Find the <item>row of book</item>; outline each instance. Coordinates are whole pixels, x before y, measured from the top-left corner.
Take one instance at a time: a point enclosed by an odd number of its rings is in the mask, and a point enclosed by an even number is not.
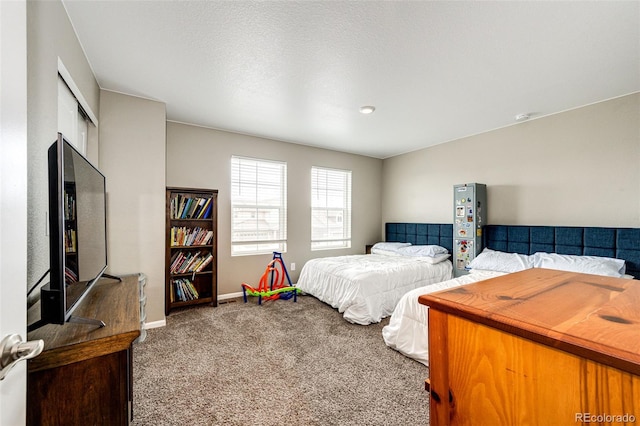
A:
[[[202,197],[184,196],[179,194],[171,200],[171,219],[208,219],[211,215],[213,204],[212,198]]]
[[[64,195],[64,220],[75,220],[75,213],[76,209],[75,204],[75,195],[65,192]]]
[[[182,274],[196,272],[201,272],[213,259],[212,253],[207,251],[197,251],[199,252],[184,251],[180,250],[172,256],[171,260],[170,271],[171,274]]]
[[[77,282],[78,282],[78,275],[75,271],[68,267],[65,267],[65,283],[67,284],[71,284]]]
[[[171,243],[170,241],[171,246],[182,246],[205,245],[211,244],[213,237],[213,231],[198,227],[193,228],[183,227],[172,227],[170,233]]]
[[[68,253],[75,253],[77,250],[77,245],[76,230],[74,229],[67,229],[64,234],[65,246],[65,252]]]
[[[187,301],[197,299],[199,298],[199,294],[191,280],[183,278],[173,280],[173,286],[174,290],[171,295],[172,299],[171,302],[180,301]]]

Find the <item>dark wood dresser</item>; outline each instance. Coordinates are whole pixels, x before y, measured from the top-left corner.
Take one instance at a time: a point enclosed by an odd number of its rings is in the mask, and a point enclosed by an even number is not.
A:
[[[429,306],[430,425],[485,425],[640,424],[640,281],[542,269],[531,269],[420,297],[419,303]]]
[[[107,326],[100,328],[94,325],[71,323],[60,325],[49,324],[28,333],[28,340],[44,339],[45,348],[39,356],[28,361],[27,394],[27,425],[127,425],[132,417],[132,344],[140,334],[140,312],[138,274],[122,277],[121,283],[113,279],[101,278],[73,314],[81,317],[102,320]]]

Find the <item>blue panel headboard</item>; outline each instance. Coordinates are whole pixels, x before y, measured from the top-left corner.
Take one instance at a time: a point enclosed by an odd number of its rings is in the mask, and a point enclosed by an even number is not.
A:
[[[599,256],[617,258],[625,260],[627,274],[633,275],[636,279],[640,279],[640,229],[636,228],[569,227],[563,226],[545,226],[487,225],[484,229],[484,246],[495,250],[525,254],[532,254],[536,252],[543,252],[565,254]]]
[[[563,226],[486,225],[483,234],[483,245],[495,250],[525,254],[533,254],[537,252],[611,257],[625,260],[627,274],[633,275],[636,279],[640,279],[640,228],[569,227]],[[450,224],[402,223],[385,223],[385,240],[391,242],[409,242],[417,245],[436,244],[444,247],[453,252],[453,228]]]
[[[415,245],[439,245],[446,248],[452,253],[453,241],[453,228],[452,224],[437,224],[415,223],[385,223],[385,240],[389,242],[409,242]]]

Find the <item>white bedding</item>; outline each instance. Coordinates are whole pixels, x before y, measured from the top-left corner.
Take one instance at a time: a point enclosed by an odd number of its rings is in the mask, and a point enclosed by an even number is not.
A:
[[[304,292],[313,296],[337,309],[348,322],[364,325],[378,322],[391,314],[400,298],[409,291],[430,284],[450,279],[452,275],[452,264],[448,259],[436,264],[432,264],[420,258],[400,256],[391,256],[377,254],[353,255],[312,259],[304,265],[296,286]]]
[[[428,366],[428,307],[418,303],[418,296],[464,285],[505,274],[505,272],[475,270],[470,274],[418,288],[407,293],[400,299],[391,317],[388,325],[383,328],[382,333],[385,342],[388,346],[413,359]]]
[[[506,253],[485,248],[469,265],[472,269],[470,274],[457,278],[416,289],[405,294],[400,300],[390,319],[389,324],[383,328],[382,333],[385,343],[390,347],[428,366],[428,308],[418,302],[418,296],[452,288],[510,273],[534,267],[540,267],[609,276],[624,276],[625,270],[624,260],[594,256],[574,256],[539,252],[532,255],[526,255],[515,253]]]

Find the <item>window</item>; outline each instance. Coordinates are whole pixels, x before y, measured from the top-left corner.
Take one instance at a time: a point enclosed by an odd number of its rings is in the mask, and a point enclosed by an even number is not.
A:
[[[346,248],[351,247],[351,171],[337,170],[318,167],[312,167],[312,175],[311,192],[312,200],[311,204],[312,210],[311,225],[312,229],[311,242],[311,250]]]
[[[58,79],[58,131],[62,133],[69,142],[83,155],[87,156],[87,140],[89,117],[80,104],[63,78],[59,74]]]
[[[287,224],[287,195],[286,191],[287,175],[287,163],[265,160],[232,156],[231,163],[231,210],[232,215],[231,234],[232,256],[270,253],[274,251],[286,252]]]

